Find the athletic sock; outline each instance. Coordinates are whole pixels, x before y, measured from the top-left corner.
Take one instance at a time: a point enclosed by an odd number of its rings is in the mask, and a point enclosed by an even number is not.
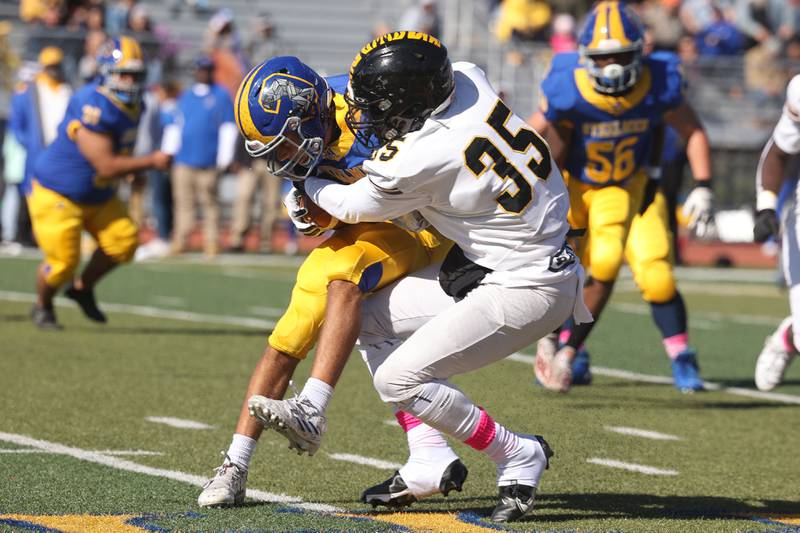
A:
[[[234,434],[230,445],[227,454],[231,461],[246,470],[248,469],[254,451],[258,442],[257,440],[240,434]]]
[[[687,322],[687,315],[684,301],[679,292],[676,292],[673,298],[665,303],[650,303],[652,317],[661,333],[665,350],[670,358],[674,360],[679,354],[689,349],[688,343]]]
[[[335,388],[321,380],[312,377],[307,380],[300,394],[300,396],[308,400],[320,413],[324,413],[333,394]]]

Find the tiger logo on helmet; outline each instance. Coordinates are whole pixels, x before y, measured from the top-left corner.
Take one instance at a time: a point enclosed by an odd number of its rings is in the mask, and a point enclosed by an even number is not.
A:
[[[126,36],[116,38],[109,38],[101,46],[96,58],[98,73],[99,84],[108,89],[118,100],[127,105],[137,105],[141,100],[145,83],[146,69],[140,44],[133,38]]]
[[[606,0],[597,4],[592,10],[579,37],[579,51],[596,91],[603,94],[615,95],[623,93],[633,87],[639,79],[642,67],[642,55],[644,44],[644,29],[637,16],[622,1]]]
[[[245,146],[251,157],[264,157],[272,174],[293,180],[301,180],[310,175],[321,159],[325,148],[325,137],[332,114],[332,92],[326,80],[294,56],[281,56],[270,59],[251,70],[240,86],[234,102],[235,121],[245,140]]]

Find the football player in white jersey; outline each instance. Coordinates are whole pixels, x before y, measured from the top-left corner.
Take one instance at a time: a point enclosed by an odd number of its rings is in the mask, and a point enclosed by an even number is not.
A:
[[[503,522],[519,519],[532,507],[535,493],[552,451],[542,437],[516,434],[499,423],[447,380],[452,376],[479,369],[535,342],[573,314],[577,323],[592,320],[581,299],[582,269],[566,242],[568,197],[561,174],[551,160],[547,144],[501,101],[479,68],[469,63],[450,64],[445,48],[434,38],[417,32],[394,32],[364,46],[350,71],[348,126],[363,143],[375,142],[377,149],[371,160],[363,162],[366,178],[349,185],[309,176],[303,184],[307,195],[330,214],[347,223],[388,220],[415,211],[455,244],[445,261],[403,279],[369,297],[362,307],[362,327],[359,345],[381,399],[406,413],[400,423],[409,435],[410,457],[406,465],[387,481],[364,492],[365,502],[402,505],[437,491],[442,466],[450,463],[454,455],[441,434],[449,435],[488,455],[496,464],[500,499],[492,514],[492,521]]]
[[[778,204],[778,194],[782,186],[788,160],[800,152],[800,75],[793,78],[788,85],[787,95],[782,114],[769,141],[764,148],[759,162],[756,179],[757,183],[756,216],[754,231],[754,241],[763,242],[779,233],[780,225],[777,214]],[[789,292],[791,315],[782,321],[777,330],[767,338],[764,347],[757,360],[755,372],[755,382],[758,389],[765,391],[772,390],[780,383],[790,362],[797,356],[800,343],[800,238],[797,227],[797,221],[800,199],[795,178],[795,204],[784,218],[785,222],[782,234],[782,264]]]

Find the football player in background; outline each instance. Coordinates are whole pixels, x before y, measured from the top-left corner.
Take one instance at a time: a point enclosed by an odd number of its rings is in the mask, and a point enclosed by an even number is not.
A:
[[[137,229],[116,193],[119,178],[150,168],[166,169],[170,163],[171,157],[161,151],[135,157],[129,155],[135,142],[145,73],[145,67],[139,43],[130,37],[109,40],[103,47],[98,61],[101,75],[98,81],[85,86],[72,96],[54,142],[44,150],[34,165],[31,190],[28,201],[34,233],[45,258],[37,272],[37,299],[32,311],[33,322],[42,329],[60,329],[53,307],[53,297],[60,287],[69,282],[65,295],[76,302],[87,317],[96,322],[106,322],[106,317],[97,306],[93,290],[96,283],[117,265],[131,260],[138,242]],[[98,247],[80,275],[73,277],[80,261],[81,232],[85,229],[96,239]]]
[[[253,370],[232,440],[220,467],[198,497],[200,507],[238,505],[244,501],[247,473],[256,444],[265,426],[274,428],[286,437],[298,452],[316,453],[326,426],[325,410],[360,330],[360,306],[364,296],[408,274],[443,258],[451,244],[434,231],[409,231],[400,225],[416,225],[413,217],[394,223],[343,224],[317,209],[299,189],[293,189],[285,200],[290,214],[299,230],[308,235],[317,235],[328,229],[336,229],[328,239],[311,252],[300,267],[288,307],[270,335],[265,353]],[[364,176],[361,164],[373,151],[354,137],[345,124],[348,107],[344,99],[347,74],[324,79],[295,57],[275,57],[254,68],[243,80],[234,103],[236,121],[251,156],[264,158],[272,175],[297,181],[316,173],[348,184]],[[295,369],[316,342],[317,346],[310,376],[299,395],[281,402]],[[447,464],[437,474],[445,493],[452,488],[460,489],[467,471],[452,451]]]
[[[777,237],[780,232],[778,209],[778,197],[785,176],[788,160],[800,152],[800,75],[793,78],[788,85],[783,111],[770,139],[764,148],[758,166],[756,180],[757,195],[756,200],[756,217],[754,229],[754,240],[761,243],[772,237]],[[789,290],[790,316],[783,320],[775,332],[767,338],[763,349],[758,357],[755,370],[755,383],[758,389],[768,392],[780,384],[791,361],[797,356],[800,343],[800,240],[797,229],[797,212],[800,207],[795,176],[792,185],[795,189],[795,204],[786,215],[781,240],[783,270]]]
[[[682,97],[683,82],[677,57],[664,55],[643,57],[643,29],[635,15],[620,1],[602,1],[593,7],[580,36],[580,53],[559,54],[553,58],[551,70],[541,87],[541,109],[529,120],[536,130],[543,132],[559,164],[566,172],[570,197],[570,222],[573,228],[587,230],[579,242],[579,255],[590,272],[584,291],[585,300],[596,320],[601,314],[611,294],[624,257],[644,298],[648,303],[670,359],[675,386],[682,391],[702,390],[695,350],[689,346],[685,303],[676,288],[671,259],[671,246],[665,200],[648,168],[660,141],[655,133],[662,123],[670,124],[684,140],[695,184],[683,207],[692,231],[701,238],[715,234],[712,205],[710,145],[693,109]],[[568,392],[573,380],[571,364],[595,323],[570,327],[562,347],[556,346],[552,335],[540,342],[535,365],[537,379],[549,389]]]
[[[380,146],[373,157],[362,165],[367,177],[348,185],[312,176],[303,181],[306,192],[315,203],[335,217],[349,223],[381,220],[418,211],[430,224],[455,243],[442,264],[434,264],[365,299],[359,343],[381,399],[405,415],[399,420],[405,431],[423,430],[427,441],[436,438],[444,450],[449,449],[442,435],[448,435],[484,453],[496,466],[499,500],[490,518],[499,523],[518,519],[532,508],[536,489],[552,452],[543,437],[517,434],[499,423],[448,381],[452,376],[477,370],[531,344],[574,313],[577,324],[592,318],[582,304],[582,269],[566,242],[569,199],[561,174],[551,160],[547,144],[501,101],[480,69],[471,63],[450,64],[445,48],[435,38],[416,32],[396,32],[366,44],[352,64],[347,98],[351,109],[346,121],[356,137]],[[432,473],[446,466],[450,457],[440,455],[417,465],[411,458],[401,471],[363,494],[367,503],[375,493],[393,497],[398,505],[430,494],[440,480]],[[428,442],[408,438],[412,456]]]

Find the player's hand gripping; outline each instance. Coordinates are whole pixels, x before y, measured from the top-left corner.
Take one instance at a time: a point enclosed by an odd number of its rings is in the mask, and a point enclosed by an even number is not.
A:
[[[283,202],[286,208],[292,222],[300,233],[307,236],[318,236],[326,230],[309,219],[309,212],[305,202],[310,202],[310,199],[301,191],[294,187],[292,187],[288,194],[284,198]]]
[[[693,235],[700,239],[712,239],[716,238],[718,233],[714,216],[714,195],[712,189],[704,184],[697,184],[687,197],[683,205],[683,215],[689,220],[688,226]]]

